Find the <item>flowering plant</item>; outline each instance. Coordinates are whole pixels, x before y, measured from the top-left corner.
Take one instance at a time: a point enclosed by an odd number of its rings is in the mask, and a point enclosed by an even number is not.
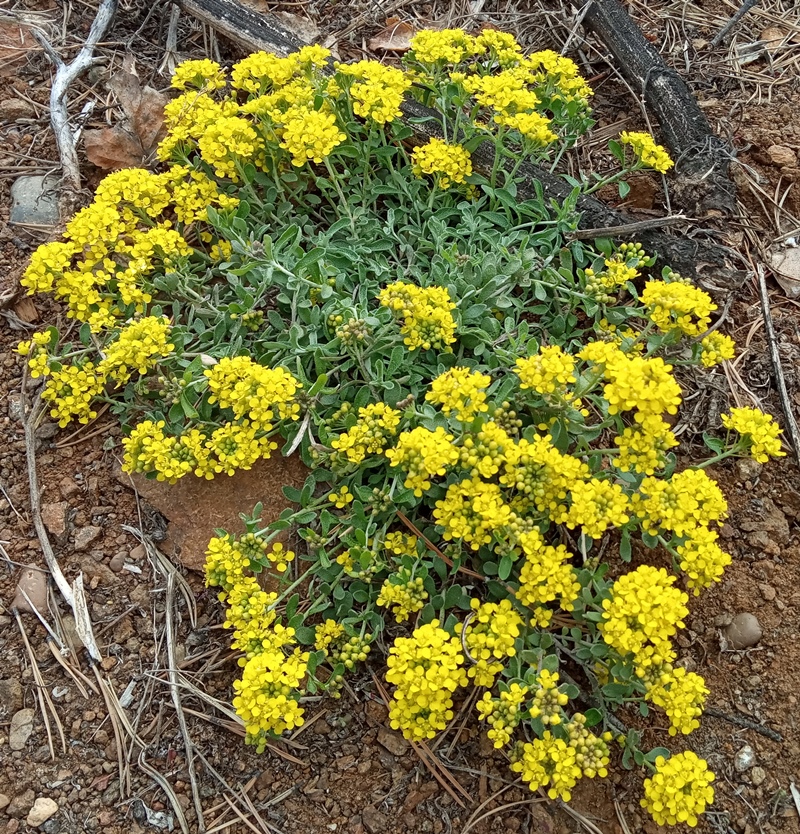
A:
[[[712,329],[713,300],[633,244],[570,240],[578,220],[574,200],[558,206],[521,190],[520,165],[530,158],[554,168],[591,125],[588,86],[570,60],[547,51],[526,56],[510,34],[446,30],[418,33],[402,70],[367,61],[330,66],[327,49],[309,46],[285,58],[256,53],[226,71],[209,60],[184,62],[175,74],[159,173],[128,169],[105,177],[92,204],[70,220],[63,240],[40,247],[22,281],[27,288],[63,299],[76,326],[39,333],[19,347],[60,424],[94,419],[97,402],[107,401],[125,425],[124,468],[163,480],[229,475],[277,452],[298,453],[312,468],[303,488],[283,490],[296,507],[263,526],[260,506],[245,518],[244,535],[221,531],[209,544],[205,577],[228,607],[226,621],[243,668],[233,702],[255,746],[303,722],[303,694],[341,691],[346,673],[387,641],[391,725],[416,742],[445,728],[465,687],[485,688],[477,713],[528,785],[567,799],[578,778],[606,775],[612,738],[623,739],[622,763],[651,769],[643,803],[659,822],[694,821],[714,795],[704,763],[688,754],[670,759],[664,747],[644,753],[637,730],[621,734],[614,707],[631,701],[665,711],[673,735],[696,729],[707,692],[701,676],[677,667],[672,640],[684,625],[689,597],[718,580],[730,558],[718,545],[717,526],[726,515],[725,498],[704,467],[732,455],[780,456],[780,430],[768,415],[743,407],[722,418],[734,441],[708,436],[715,458],[679,468],[673,424],[684,394],[676,374],[733,357],[734,342]],[[672,160],[647,134],[624,134],[612,148],[622,167],[603,176],[574,179],[576,197],[646,166],[666,172]],[[428,106],[441,136],[413,145],[414,132],[399,118],[409,97]],[[472,154],[489,142],[494,163],[479,171]],[[291,550],[280,539],[291,528],[298,534]],[[523,721],[533,742],[515,739]]]

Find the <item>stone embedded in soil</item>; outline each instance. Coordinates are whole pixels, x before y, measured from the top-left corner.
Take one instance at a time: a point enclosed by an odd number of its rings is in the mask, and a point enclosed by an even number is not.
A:
[[[37,828],[51,818],[58,810],[58,804],[50,798],[41,797],[37,798],[26,819],[26,823],[33,828]]]
[[[35,115],[34,107],[28,102],[19,98],[7,98],[0,101],[0,120],[5,121],[15,121],[21,118],[29,118]]]
[[[47,610],[47,574],[36,566],[30,565],[22,570],[17,586],[15,596],[12,602],[12,609],[17,608],[20,612],[29,613],[34,613],[34,608],[42,614]]]
[[[788,167],[794,167],[797,163],[797,158],[792,149],[784,145],[776,145],[771,146],[767,149],[767,153],[772,163],[779,167],[787,166]]]
[[[21,709],[23,705],[23,691],[22,686],[19,680],[15,678],[10,678],[6,679],[0,679],[0,714],[10,715]]]
[[[748,648],[757,644],[761,638],[763,633],[758,619],[752,613],[739,613],[732,621],[725,631],[725,637],[732,648],[739,650]]]
[[[743,458],[735,461],[734,470],[739,481],[753,481],[760,475],[763,468],[762,464],[750,458]]]
[[[379,834],[387,830],[387,825],[388,821],[386,815],[379,811],[373,806],[367,805],[362,811],[361,816],[364,827],[369,834]]]
[[[77,551],[83,551],[89,548],[102,534],[102,528],[95,526],[87,526],[78,530],[75,536],[74,549]]]
[[[67,529],[67,516],[69,509],[69,505],[66,501],[43,503],[41,510],[41,514],[44,525],[49,533],[58,538],[64,535]]]
[[[0,794],[0,810],[5,809],[10,803],[10,797],[4,794]]]
[[[119,481],[130,488],[132,483],[141,496],[170,521],[168,539],[161,546],[165,551],[180,548],[180,560],[188,568],[202,572],[209,539],[215,535],[215,529],[221,528],[233,533],[243,533],[243,526],[238,514],[251,512],[257,503],[263,503],[262,522],[266,524],[277,519],[282,511],[292,505],[282,494],[282,486],[301,488],[309,472],[297,455],[287,458],[276,455],[269,459],[259,461],[249,470],[239,470],[232,476],[219,476],[210,481],[189,476],[171,484],[147,479],[140,475],[117,474]]]
[[[13,818],[17,818],[26,815],[32,806],[35,800],[35,792],[31,789],[24,790],[24,792],[13,797],[6,810],[7,815]]]
[[[19,176],[11,186],[12,205],[9,223],[44,226],[55,226],[59,221],[58,191],[59,183],[58,177],[51,175]]]
[[[113,556],[109,562],[109,567],[113,572],[117,573],[121,572],[124,566],[127,555],[126,551],[120,551]]]
[[[756,763],[756,756],[753,748],[749,745],[744,745],[736,754],[734,758],[734,769],[739,773],[743,773],[750,769]]]
[[[11,750],[18,751],[23,750],[33,731],[33,725],[35,714],[33,709],[27,708],[17,711],[12,717],[9,732],[9,746]]]
[[[377,742],[394,756],[401,757],[405,755],[409,748],[409,743],[402,735],[385,727],[379,727],[377,737]]]
[[[766,772],[761,766],[756,766],[752,768],[750,775],[750,780],[753,785],[757,787],[761,785],[765,781],[767,776]]]

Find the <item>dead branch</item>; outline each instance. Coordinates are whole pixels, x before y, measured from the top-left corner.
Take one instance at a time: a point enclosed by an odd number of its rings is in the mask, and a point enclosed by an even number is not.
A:
[[[764,328],[778,392],[784,414],[785,424],[793,449],[795,459],[800,467],[800,435],[785,380],[771,312],[769,297],[766,284],[765,271],[763,264],[758,264],[757,268],[759,293],[764,321]]]
[[[50,99],[50,110],[51,124],[55,137],[64,174],[72,189],[76,193],[80,190],[81,178],[76,146],[69,121],[67,94],[71,85],[94,61],[94,50],[106,32],[115,13],[118,0],[102,0],[85,42],[78,54],[69,64],[65,64],[53,47],[39,31],[33,29],[33,34],[39,42],[56,68],[56,73],[51,90]]]
[[[677,72],[666,64],[657,49],[649,42],[618,0],[592,0],[584,18],[584,27],[596,35],[612,54],[621,73],[633,89],[640,92],[643,102],[655,115],[659,122],[666,143],[676,160],[673,195],[685,212],[693,216],[732,216],[736,214],[736,190],[728,175],[732,150],[726,142],[715,136],[706,117],[685,82]]]

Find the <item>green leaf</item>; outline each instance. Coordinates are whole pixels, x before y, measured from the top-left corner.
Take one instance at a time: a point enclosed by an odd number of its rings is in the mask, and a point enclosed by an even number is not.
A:
[[[630,531],[627,529],[623,529],[621,537],[619,551],[620,558],[625,562],[629,562],[631,558],[632,552]]]
[[[614,683],[609,683],[602,687],[602,691],[605,696],[611,699],[618,699],[626,697],[629,693],[631,688],[628,684]]]
[[[603,719],[602,713],[597,708],[591,708],[585,712],[585,725],[587,728],[598,725]]]
[[[663,747],[656,747],[649,751],[645,756],[645,760],[654,764],[657,758],[662,757],[665,759],[669,759],[671,755],[671,751]]]
[[[295,636],[298,642],[304,645],[313,645],[315,641],[315,629],[307,626],[301,626],[295,629]]]
[[[629,184],[623,180],[618,182],[618,187],[619,196],[622,200],[629,194],[631,189]]]
[[[514,562],[512,558],[508,553],[502,556],[498,569],[498,576],[500,580],[504,581],[508,579],[512,571]]]
[[[719,454],[725,450],[726,444],[721,438],[715,437],[708,432],[704,432],[702,436],[704,444],[712,451],[716,454]]]
[[[301,491],[291,486],[286,485],[282,487],[282,491],[285,498],[289,501],[293,503],[300,503],[301,497]]]

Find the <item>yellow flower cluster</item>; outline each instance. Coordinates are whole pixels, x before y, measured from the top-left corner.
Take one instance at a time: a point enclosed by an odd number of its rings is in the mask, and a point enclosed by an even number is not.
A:
[[[528,694],[528,688],[514,682],[506,689],[501,690],[498,697],[494,697],[487,691],[476,705],[480,720],[486,721],[490,726],[487,735],[497,750],[503,747],[510,741],[511,736],[521,719],[524,709],[523,705]]]
[[[684,668],[676,667],[669,674],[661,675],[657,683],[647,689],[647,698],[657,706],[664,710],[670,722],[669,734],[675,736],[678,732],[689,734],[700,726],[699,718],[702,714],[708,690],[702,677],[692,672],[687,672]]]
[[[700,343],[701,347],[701,353],[700,357],[702,365],[707,368],[713,367],[724,361],[734,358],[735,354],[735,342],[729,336],[722,334],[718,331],[713,331],[703,338]]]
[[[612,739],[612,734],[608,732],[604,733],[602,737],[598,737],[586,728],[586,716],[580,713],[575,713],[566,727],[570,745],[576,752],[576,763],[581,770],[583,776],[590,778],[597,776],[606,777],[609,760],[609,748],[608,744]]]
[[[167,103],[164,109],[165,123],[167,134],[158,147],[156,155],[162,161],[168,161],[177,149],[188,149],[200,140],[208,128],[221,119],[235,117],[240,109],[235,101],[229,100],[217,101],[204,92],[188,91]]]
[[[148,316],[132,322],[121,330],[117,339],[105,347],[103,360],[97,365],[97,373],[121,386],[127,383],[134,372],[144,374],[174,350],[174,345],[169,343],[170,329],[169,321],[164,317]]]
[[[331,447],[349,463],[356,464],[362,463],[367,456],[381,454],[384,450],[390,437],[394,437],[401,418],[401,413],[383,403],[369,404],[359,409],[357,423],[347,431],[331,441]]]
[[[515,371],[520,379],[520,386],[523,390],[530,389],[544,395],[553,394],[557,392],[562,393],[567,385],[576,381],[574,374],[575,364],[574,358],[570,355],[565,353],[558,345],[540,348],[537,354],[530,357],[517,359]]]
[[[431,478],[445,475],[449,467],[453,466],[459,459],[459,450],[452,445],[453,437],[440,426],[433,431],[420,426],[400,434],[395,447],[384,452],[392,466],[402,468],[406,473],[404,484],[407,488],[413,489],[415,496],[419,497],[432,486]]]
[[[92,362],[87,361],[80,365],[66,365],[57,370],[52,370],[47,378],[47,382],[41,395],[43,400],[52,404],[50,415],[57,420],[60,427],[64,428],[71,420],[76,419],[81,423],[85,424],[98,415],[92,405],[94,401],[103,391],[105,384],[105,379]]]
[[[348,504],[354,500],[354,495],[350,492],[349,488],[345,485],[338,490],[328,495],[328,500],[332,502],[337,509],[342,509],[346,508]]]
[[[555,737],[548,729],[542,737],[526,743],[517,751],[512,751],[511,769],[521,775],[522,780],[528,784],[531,790],[535,791],[542,787],[546,787],[548,796],[552,799],[560,798],[567,803],[571,798],[571,790],[583,774],[577,762],[577,750],[563,739]]]
[[[658,825],[684,823],[693,828],[698,824],[698,818],[714,800],[714,790],[711,784],[714,780],[714,775],[708,768],[706,762],[690,750],[671,757],[667,760],[660,756],[655,761],[656,773],[644,782],[644,796],[641,800],[641,806],[648,811]]]
[[[353,110],[357,115],[383,125],[402,116],[401,106],[405,93],[413,83],[411,77],[399,69],[385,66],[375,61],[362,60],[351,64],[336,64],[339,74],[353,77],[358,80],[350,85],[349,91],[353,101]]]
[[[418,538],[414,535],[396,531],[385,534],[383,545],[385,550],[395,555],[400,556],[407,555],[416,556]]]
[[[738,432],[742,437],[749,449],[750,454],[757,462],[766,463],[770,457],[783,457],[786,453],[781,450],[780,436],[782,431],[771,415],[754,408],[732,408],[729,414],[721,415],[723,425],[730,430]]]
[[[411,48],[415,59],[421,63],[428,64],[446,63],[456,64],[471,56],[483,51],[484,47],[477,42],[475,38],[467,34],[462,29],[444,29],[442,30],[422,30],[416,33],[411,40]]]
[[[531,54],[524,62],[525,67],[533,73],[533,82],[543,87],[550,97],[555,98],[568,102],[576,102],[584,106],[588,105],[588,99],[593,93],[592,89],[581,76],[577,65],[574,61],[551,50],[543,50]]]
[[[488,411],[485,392],[492,379],[486,374],[472,371],[468,368],[459,366],[450,369],[436,377],[431,383],[425,397],[426,401],[439,405],[446,416],[452,415],[461,422],[469,422],[478,414]]]
[[[310,161],[321,163],[339,145],[347,139],[346,135],[339,127],[335,113],[307,108],[295,108],[289,111],[292,117],[285,119],[282,133],[281,146],[292,155],[292,165],[299,167]]]
[[[681,570],[687,575],[687,587],[697,596],[703,588],[708,587],[714,582],[720,581],[725,569],[731,562],[731,556],[720,548],[718,542],[718,534],[705,526],[699,526],[691,531],[687,539],[676,548]]]
[[[613,583],[610,598],[603,600],[603,618],[597,626],[605,642],[622,655],[632,653],[635,657],[650,645],[662,653],[669,651],[669,641],[684,624],[683,620],[688,613],[688,596],[674,587],[675,577],[668,574],[664,569],[643,564],[633,571],[626,573]]]
[[[442,629],[438,620],[434,619],[430,623],[417,628],[409,638],[398,637],[390,650],[386,678],[395,688],[390,704],[390,722],[393,729],[399,729],[408,740],[417,741],[433,738],[453,717],[452,696],[456,689],[467,685],[468,679],[462,667],[464,660],[459,640]]]
[[[652,476],[656,469],[664,468],[666,451],[679,445],[668,424],[657,414],[645,414],[632,426],[626,427],[621,434],[614,439],[615,444],[619,447],[620,455],[613,460],[615,466],[623,472],[632,471]]]
[[[636,409],[635,419],[639,420],[648,414],[676,414],[681,401],[681,389],[671,374],[672,366],[667,364],[659,357],[628,356],[617,350],[608,355],[604,370],[604,376],[608,383],[604,387],[604,395],[609,405],[609,414],[615,414]]]
[[[456,308],[446,288],[434,287],[423,288],[404,282],[396,282],[385,287],[378,296],[381,306],[388,307],[397,319],[402,319],[401,332],[404,336],[404,342],[411,351],[421,348],[427,350],[433,348],[450,352],[449,345],[456,341],[455,334],[456,325],[451,311]]]
[[[456,184],[463,184],[466,178],[472,174],[472,163],[470,154],[462,145],[449,143],[441,139],[434,137],[425,144],[415,148],[412,153],[413,170],[416,176],[424,174],[435,176],[437,186],[445,190]]]
[[[227,82],[224,72],[219,64],[209,59],[201,59],[197,60],[188,60],[181,63],[176,68],[171,81],[171,88],[184,91],[188,87],[210,91],[224,88]]]
[[[538,674],[536,680],[537,685],[529,711],[531,718],[540,719],[544,725],[557,726],[562,723],[563,712],[562,708],[567,704],[569,699],[567,694],[559,691],[559,674],[543,668]]]
[[[695,529],[721,520],[727,515],[727,503],[717,483],[702,470],[688,469],[673,475],[668,481],[647,476],[642,482],[638,493],[632,497],[632,509],[650,535],[657,535],[659,529],[673,532],[678,536],[690,535]]]
[[[250,568],[250,562],[248,557],[236,543],[235,537],[228,534],[222,537],[215,537],[210,540],[206,551],[205,570],[205,581],[206,587],[221,587],[218,597],[221,602],[225,602],[229,594],[235,586],[243,581],[245,574]]]
[[[206,128],[199,140],[198,145],[202,159],[210,165],[218,177],[227,177],[234,182],[239,182],[239,169],[242,164],[253,157],[260,145],[259,137],[248,121],[238,116],[220,117]]]
[[[518,449],[513,440],[502,427],[493,421],[484,422],[478,430],[464,436],[460,453],[459,465],[473,477],[481,476],[488,479],[498,472],[507,463],[516,462],[518,458]]]
[[[514,609],[509,599],[504,599],[497,603],[481,603],[476,599],[471,599],[471,607],[474,615],[467,625],[463,641],[472,661],[467,673],[476,686],[492,687],[496,677],[504,668],[501,661],[516,655],[515,642],[523,625],[523,619]],[[461,634],[465,626],[459,622],[456,626],[456,633]]]
[[[629,521],[629,501],[627,496],[619,485],[608,480],[593,478],[586,481],[577,481],[571,488],[571,506],[565,523],[570,529],[581,527],[584,534],[595,539],[601,538],[609,527],[621,527]]]
[[[631,147],[641,166],[651,168],[660,173],[665,173],[675,165],[670,157],[668,151],[662,146],[657,144],[652,136],[645,132],[625,131],[620,134],[620,143]]]
[[[327,619],[315,629],[315,648],[325,652],[326,656],[335,664],[340,663],[347,669],[353,669],[356,663],[365,661],[370,650],[369,641],[373,635],[367,634],[363,636],[349,635],[344,625],[331,619]]]
[[[304,724],[303,709],[292,695],[301,685],[307,673],[309,654],[296,648],[288,657],[281,649],[265,651],[252,657],[244,667],[241,680],[234,681],[234,692],[233,705],[238,715],[245,723],[246,743],[255,745],[259,753],[264,751],[268,736],[282,733]]]
[[[500,487],[496,484],[484,482],[476,478],[467,478],[448,487],[445,497],[437,502],[433,514],[437,524],[443,528],[443,536],[445,540],[461,539],[474,550],[492,541],[492,534],[505,526],[510,522],[512,514],[511,509],[504,501]]]
[[[697,336],[705,332],[711,323],[710,315],[717,307],[706,292],[690,284],[680,282],[648,281],[639,299],[648,311],[648,317],[662,332],[667,333],[677,330],[687,335]]]
[[[548,603],[558,600],[562,610],[571,611],[580,590],[580,584],[569,561],[572,557],[564,545],[553,546],[547,545],[539,531],[535,529],[519,536],[519,543],[526,558],[520,572],[520,586],[516,594],[518,601],[533,611],[533,622],[541,627],[549,626],[552,616],[552,611],[545,607]]]
[[[381,587],[379,595],[376,601],[377,605],[391,609],[398,623],[405,622],[414,613],[421,610],[428,595],[424,587],[423,577],[412,577],[410,569],[402,568],[399,572],[392,574],[386,579]]]
[[[219,404],[220,409],[230,408],[237,419],[247,419],[256,430],[267,432],[274,428],[274,420],[298,419],[300,406],[296,401],[296,395],[302,384],[287,371],[281,368],[272,369],[262,366],[247,356],[224,357],[211,368],[204,371],[211,394],[208,401]]]
[[[33,334],[30,340],[21,341],[18,345],[17,352],[20,356],[28,357],[28,366],[31,378],[35,379],[50,374],[49,359],[49,349],[51,341],[51,334],[48,330]]]

